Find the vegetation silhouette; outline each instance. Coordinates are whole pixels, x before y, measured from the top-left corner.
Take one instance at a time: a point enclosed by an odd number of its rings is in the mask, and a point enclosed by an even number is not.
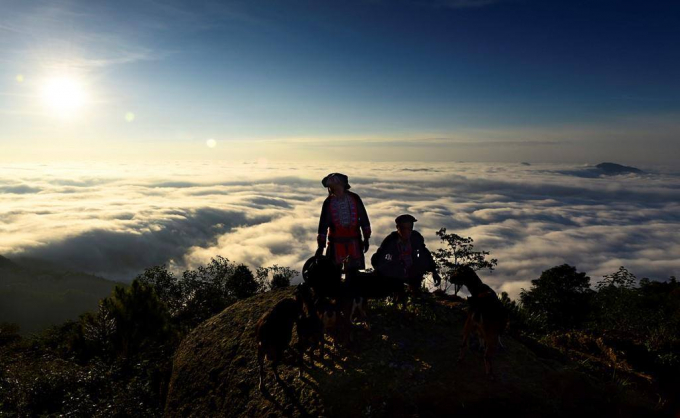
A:
[[[498,259],[491,259],[487,260],[487,256],[491,254],[487,251],[476,251],[471,237],[463,237],[454,233],[447,233],[447,228],[442,228],[436,232],[444,246],[432,253],[437,264],[440,276],[444,279],[443,287],[445,292],[453,286],[455,295],[457,295],[462,285],[455,282],[454,278],[458,270],[458,266],[466,266],[472,268],[473,271],[488,269],[491,273],[498,263]]]
[[[176,275],[164,265],[149,267],[128,286],[120,286],[100,302],[97,310],[28,338],[21,338],[16,324],[0,323],[0,412],[24,416],[63,414],[96,416],[126,415],[159,416],[165,411],[174,358],[182,340],[220,315],[228,319],[229,306],[252,304],[257,312],[290,290],[289,285],[298,273],[285,266],[260,267],[253,275],[252,270],[218,255],[207,264]],[[501,376],[505,366],[532,368],[522,350],[530,350],[535,361],[559,362],[564,368],[586,373],[603,385],[614,385],[623,397],[611,396],[609,405],[624,405],[631,392],[646,400],[636,405],[648,414],[677,412],[680,393],[680,284],[674,276],[663,282],[637,278],[624,267],[604,277],[591,288],[590,277],[567,263],[547,269],[514,301],[504,292],[499,299],[510,315],[508,351],[497,356]],[[366,356],[340,346],[331,351],[311,376],[304,376],[312,388],[337,387],[322,377],[327,367],[334,367],[339,382],[366,381],[366,374],[353,371],[352,367],[368,367],[381,378],[385,367],[380,358],[403,358],[402,347],[434,340],[413,352],[427,363],[441,366],[445,373],[460,373],[449,368],[448,357],[434,356],[433,351],[451,354],[458,346],[446,348],[440,344],[459,344],[466,304],[464,299],[438,291],[436,298],[424,289],[423,297],[437,299],[437,304],[419,303],[401,312],[379,301],[371,305],[387,341],[373,331],[361,334],[376,344]],[[474,249],[472,237],[465,238],[442,229],[437,233],[445,246],[435,254],[446,289],[455,285],[453,272],[457,266],[466,265],[473,270],[494,269],[498,261],[487,252]],[[280,404],[280,414],[290,410],[292,385],[288,381],[287,398],[271,393],[271,402]],[[395,380],[378,393],[383,397],[400,385],[399,380]],[[377,416],[390,410],[378,405],[367,404]],[[311,407],[300,400],[293,409],[309,411]],[[244,328],[253,324],[234,317],[227,323],[243,321]],[[485,385],[470,386],[483,393]],[[507,407],[521,407],[507,400]],[[338,400],[323,399],[338,406]],[[531,379],[540,379],[538,372]]]
[[[531,281],[532,287],[528,290],[521,289],[520,297],[521,305],[527,312],[531,328],[548,330],[561,329],[568,329],[581,326],[587,317],[588,307],[592,302],[592,293],[590,289],[590,278],[584,273],[577,272],[576,267],[564,264],[544,271],[539,278]]]
[[[288,267],[281,267],[276,264],[270,267],[262,267],[258,268],[256,274],[258,282],[268,284],[269,291],[270,290],[285,288],[291,285],[291,281],[297,276],[299,275],[299,272]],[[271,279],[268,278],[271,274]]]

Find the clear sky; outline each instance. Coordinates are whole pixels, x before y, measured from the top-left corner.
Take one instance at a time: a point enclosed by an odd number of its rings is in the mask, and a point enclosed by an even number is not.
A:
[[[672,164],[680,153],[680,3],[676,1],[414,0],[314,1],[119,1],[0,0],[0,161],[127,158],[134,159],[190,158],[195,159],[312,159],[597,162],[609,160],[625,163]]]

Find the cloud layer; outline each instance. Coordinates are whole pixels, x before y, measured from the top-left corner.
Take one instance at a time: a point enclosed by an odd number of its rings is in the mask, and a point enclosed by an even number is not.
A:
[[[478,247],[490,251],[500,262],[496,272],[481,276],[488,283],[515,296],[545,269],[565,262],[575,265],[596,280],[624,265],[639,277],[662,279],[680,273],[680,174],[648,170],[652,174],[600,177],[582,174],[591,168],[568,165],[538,165],[457,163],[439,164],[355,163],[337,167],[325,164],[275,164],[262,161],[255,163],[184,162],[138,165],[107,163],[94,168],[74,165],[11,165],[0,168],[0,254],[17,257],[34,257],[54,261],[75,269],[119,280],[129,280],[146,267],[166,263],[179,270],[203,264],[218,254],[253,267],[280,264],[298,269],[314,251],[318,215],[326,193],[319,181],[328,171],[341,171],[349,175],[354,190],[364,198],[374,231],[369,257],[385,235],[392,231],[394,216],[408,211],[420,220],[415,227],[423,233],[430,248],[440,246],[435,233],[441,226],[461,235],[473,237]]]

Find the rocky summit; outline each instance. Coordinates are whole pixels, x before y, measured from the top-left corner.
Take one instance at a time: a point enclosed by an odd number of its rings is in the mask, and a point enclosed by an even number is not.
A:
[[[650,401],[620,385],[600,381],[559,357],[542,355],[509,336],[503,336],[503,346],[494,359],[495,381],[485,376],[482,354],[473,348],[462,362],[457,363],[466,304],[461,298],[449,297],[439,298],[427,293],[419,302],[402,309],[381,301],[371,302],[369,316],[370,328],[357,323],[353,341],[347,346],[330,347],[322,360],[315,352],[313,370],[306,354],[303,377],[299,379],[293,347],[287,360],[278,367],[282,382],[276,382],[267,362],[264,392],[258,389],[258,372],[254,331],[258,318],[282,299],[293,295],[293,287],[282,290],[269,292],[238,302],[194,329],[184,340],[176,352],[165,413],[169,417],[250,416],[365,416],[388,417],[481,416],[494,413],[520,413],[524,416],[566,416],[596,414],[603,416],[642,416],[654,408]],[[294,332],[292,346],[297,338]]]

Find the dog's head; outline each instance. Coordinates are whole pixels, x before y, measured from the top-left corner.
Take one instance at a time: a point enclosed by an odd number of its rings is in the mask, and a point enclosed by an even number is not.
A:
[[[456,285],[461,286],[465,286],[469,288],[469,285],[475,283],[480,282],[479,278],[475,271],[469,266],[465,265],[460,265],[451,271],[449,275],[448,280]]]
[[[343,267],[335,265],[331,259],[325,256],[314,256],[305,263],[302,270],[303,280],[316,291],[322,294],[328,293],[326,290],[334,289],[337,284],[341,282],[342,268]]]
[[[310,285],[306,283],[302,283],[297,286],[294,293],[295,298],[302,312],[308,314],[313,311],[314,307],[314,294],[313,290]]]
[[[273,309],[273,310],[269,312],[275,316],[285,318],[291,321],[295,321],[299,318],[302,313],[302,307],[296,296],[296,299],[286,298],[277,303]]]

